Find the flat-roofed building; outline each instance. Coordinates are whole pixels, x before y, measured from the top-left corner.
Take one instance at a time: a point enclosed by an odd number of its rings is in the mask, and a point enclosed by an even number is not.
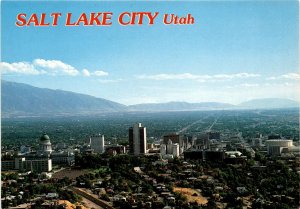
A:
[[[98,134],[96,135],[94,135],[90,137],[90,148],[96,153],[100,153],[100,154],[104,153],[105,149],[104,145],[105,147],[104,135]]]
[[[135,126],[129,128],[129,153],[132,154],[136,155],[145,154],[147,153],[147,148],[146,131],[146,127],[143,127],[141,123],[137,123],[133,125]]]
[[[266,141],[267,148],[268,154],[273,156],[278,155],[282,154],[281,153],[284,148],[289,148],[293,146],[293,142],[292,140],[282,139],[270,139]]]

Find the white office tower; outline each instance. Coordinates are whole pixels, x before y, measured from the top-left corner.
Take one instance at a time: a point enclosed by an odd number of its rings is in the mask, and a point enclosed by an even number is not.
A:
[[[167,154],[173,154],[173,144],[171,139],[169,139],[167,145]]]
[[[165,144],[161,144],[160,147],[160,152],[161,156],[167,155],[166,154],[166,145]]]
[[[176,144],[173,144],[172,149],[173,147],[173,156],[175,157],[179,157],[180,153],[180,147],[178,143],[174,143]]]
[[[105,146],[104,135],[98,134],[99,135],[94,135],[90,137],[90,145],[91,149],[93,149],[95,153],[100,153],[100,154],[104,153],[105,149],[104,151]]]
[[[129,139],[130,153],[135,155],[144,154],[145,154],[147,150],[146,131],[146,127],[143,127],[140,122],[133,125],[135,126],[129,128]]]

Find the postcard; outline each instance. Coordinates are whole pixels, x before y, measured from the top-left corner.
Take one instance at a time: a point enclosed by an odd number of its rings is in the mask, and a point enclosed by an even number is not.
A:
[[[300,99],[299,46],[299,1],[133,1],[91,1],[87,0],[75,1],[12,1],[6,0],[1,2],[1,122],[2,208],[11,208],[23,204],[24,208],[45,208],[65,204],[71,207],[94,208],[188,208],[264,207],[296,207],[299,200],[299,187],[295,186],[299,180],[296,166],[299,161],[299,103]],[[275,170],[287,177],[286,181],[274,175]],[[261,180],[255,185],[250,183],[255,179]],[[245,178],[237,174],[241,170]]]

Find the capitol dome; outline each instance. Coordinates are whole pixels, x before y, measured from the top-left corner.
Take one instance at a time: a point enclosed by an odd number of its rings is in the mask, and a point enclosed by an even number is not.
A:
[[[44,133],[40,138],[39,144],[40,148],[40,150],[39,148],[40,153],[47,154],[51,154],[52,150],[51,142],[50,141],[50,137],[46,134]]]
[[[50,141],[50,139],[48,135],[47,134],[43,134],[40,138],[40,140],[41,142]]]

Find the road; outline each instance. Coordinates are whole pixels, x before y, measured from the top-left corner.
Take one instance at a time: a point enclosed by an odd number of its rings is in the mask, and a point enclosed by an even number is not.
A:
[[[81,200],[82,205],[83,205],[87,208],[92,209],[90,208],[99,209],[104,209],[104,208],[91,201],[86,198],[82,196],[81,195],[82,199],[82,202]]]
[[[182,133],[186,131],[191,127],[196,124],[199,123],[203,122],[205,119],[209,118],[209,116],[208,116],[204,118],[203,118],[192,123],[186,126],[177,132],[178,134]]]
[[[193,126],[198,123],[205,122],[203,121],[211,116],[206,116],[208,117],[203,118],[192,123],[186,126],[177,132],[178,134],[182,133],[186,131]],[[215,124],[216,124],[219,118],[216,118],[212,124],[207,128],[205,132],[210,132]]]
[[[211,132],[212,129],[214,125],[215,125],[219,118],[216,118],[215,120],[207,130],[206,132]]]
[[[97,197],[97,195],[92,194],[88,192],[83,189],[74,187],[71,187],[72,191],[87,199],[97,205],[98,205],[98,209],[99,208],[114,209],[114,207],[113,207],[107,203],[108,202],[102,200]]]

